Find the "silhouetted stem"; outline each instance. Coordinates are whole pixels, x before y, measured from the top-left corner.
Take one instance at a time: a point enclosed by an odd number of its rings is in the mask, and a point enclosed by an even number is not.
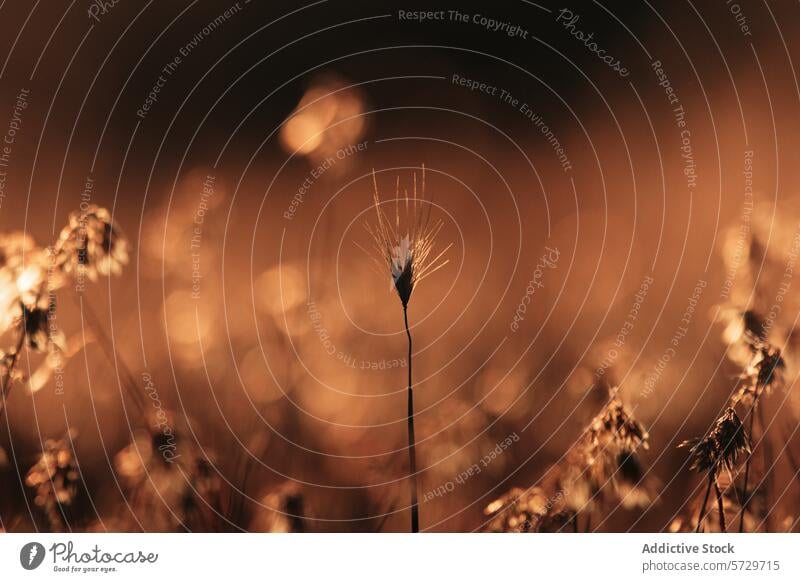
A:
[[[710,494],[711,488],[714,482],[714,477],[713,472],[709,472],[709,479],[708,484],[701,507],[699,512],[696,530],[696,533],[699,533],[705,516],[705,511],[706,507]]]
[[[771,507],[769,502],[770,496],[772,476],[773,474],[771,468],[773,456],[772,453],[772,448],[767,435],[767,425],[764,416],[764,410],[763,405],[756,410],[760,426],[761,442],[763,452],[764,479],[764,504],[767,508]],[[772,512],[768,510],[764,518],[765,531],[769,532],[772,528],[771,523]]]
[[[750,417],[749,422],[749,430],[748,437],[750,449],[745,465],[745,471],[743,489],[743,500],[741,505],[739,525],[739,533],[743,533],[745,513],[749,505],[751,496],[748,492],[748,486],[749,476],[754,444],[753,437],[753,433],[755,413],[755,408],[757,401],[757,395],[750,406],[749,413]]]
[[[723,497],[720,489],[717,482],[716,477],[713,480],[715,492],[716,494],[718,507],[719,517],[719,523],[721,532],[726,533],[726,526],[724,512],[724,506]]]
[[[415,443],[414,418],[412,377],[412,339],[409,328],[407,312],[407,306],[403,306],[405,328],[408,339],[408,387],[407,391],[408,397],[407,425],[408,429],[408,442],[410,473],[411,505],[411,530],[413,534],[419,532],[419,523],[417,489],[417,477]]]

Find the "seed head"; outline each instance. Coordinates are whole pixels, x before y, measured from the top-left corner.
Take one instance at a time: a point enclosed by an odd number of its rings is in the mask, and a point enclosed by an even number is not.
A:
[[[646,479],[640,458],[640,451],[648,449],[649,434],[646,429],[633,415],[617,395],[617,388],[612,388],[608,403],[594,418],[572,455],[572,463],[563,469],[562,486],[571,492],[571,501],[575,509],[582,510],[596,498],[601,497],[607,485],[611,484],[619,500],[627,507],[645,507],[650,503],[652,486],[651,479]]]
[[[79,469],[72,446],[72,440],[78,435],[74,429],[69,429],[65,437],[58,439],[48,439],[44,441],[42,451],[36,462],[29,470],[25,479],[25,484],[35,492],[34,503],[43,510],[49,522],[52,530],[57,531],[63,530],[66,506],[72,505],[77,495],[80,478]]]
[[[640,422],[636,420],[624,404],[617,396],[613,395],[608,403],[593,420],[589,428],[589,438],[594,445],[605,447],[611,442],[615,445],[616,449],[628,452],[634,451],[640,447],[648,449],[648,432]]]
[[[306,493],[298,483],[287,481],[271,491],[261,500],[260,506],[251,528],[256,531],[279,533],[301,533],[307,531],[307,525]]]
[[[733,404],[740,403],[747,405],[758,404],[759,399],[763,394],[768,395],[777,387],[783,385],[786,364],[781,354],[781,350],[769,343],[751,334],[745,334],[746,344],[752,354],[750,360],[739,377],[742,381],[741,386],[732,398]]]
[[[418,192],[417,177],[415,173],[412,196],[406,190],[401,198],[398,178],[394,203],[394,219],[392,220],[383,206],[392,202],[381,202],[376,177],[373,171],[374,195],[373,201],[377,219],[377,224],[365,223],[365,227],[372,238],[374,253],[369,253],[375,261],[380,274],[389,272],[392,284],[398,295],[404,308],[408,305],[414,288],[426,277],[448,263],[442,258],[451,245],[449,245],[436,255],[432,254],[435,240],[443,225],[441,220],[431,220],[432,201],[425,199],[425,175],[423,166],[421,188]]]
[[[740,455],[750,452],[749,440],[744,427],[734,409],[729,407],[717,420],[709,434],[703,438],[684,441],[678,447],[690,447],[691,468],[701,472],[706,471],[717,473],[723,467],[732,470]]]
[[[62,268],[65,274],[85,274],[94,282],[99,275],[120,274],[122,268],[128,261],[128,243],[106,209],[91,204],[85,211],[70,213],[68,225],[63,228],[55,247],[55,263]]]
[[[554,511],[554,506],[558,500],[549,498],[543,489],[539,487],[534,487],[524,490],[518,487],[514,487],[505,494],[491,502],[484,510],[484,514],[490,518],[484,527],[484,531],[500,533],[508,533],[515,532],[524,533],[537,531],[545,518]]]

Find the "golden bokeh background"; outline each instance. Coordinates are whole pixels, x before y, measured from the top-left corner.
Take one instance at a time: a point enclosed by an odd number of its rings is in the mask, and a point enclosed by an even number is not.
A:
[[[66,341],[64,369],[54,375],[45,355],[26,349],[0,425],[0,526],[9,531],[61,529],[112,531],[408,531],[405,397],[406,341],[400,302],[361,247],[371,244],[363,222],[373,220],[373,179],[388,200],[423,176],[434,215],[444,223],[436,242],[450,261],[416,288],[409,309],[414,345],[415,412],[422,529],[469,532],[486,525],[485,507],[510,489],[546,482],[605,402],[611,386],[649,432],[649,449],[640,454],[653,499],[642,507],[607,504],[591,516],[597,531],[668,530],[702,492],[704,480],[690,471],[683,440],[706,434],[736,389],[750,356],[739,333],[743,311],[770,322],[763,338],[781,349],[787,364],[784,384],[761,402],[763,435],[753,471],[768,485],[769,518],[759,528],[788,531],[797,526],[798,395],[795,384],[799,282],[790,268],[798,226],[797,31],[796,8],[785,4],[743,4],[749,35],[728,6],[575,4],[576,26],[625,63],[631,74],[621,78],[575,38],[554,5],[516,2],[460,9],[524,27],[528,38],[512,38],[473,21],[406,22],[394,2],[330,2],[306,6],[289,3],[119,3],[95,18],[63,1],[35,7],[19,1],[2,5],[0,134],[21,111],[0,198],[0,233],[24,233],[43,249],[54,243],[69,214],[89,202],[109,209],[130,246],[122,274],[57,290],[57,326]],[[60,450],[70,503],[49,503],[50,478],[29,480],[46,446]],[[169,426],[177,439],[177,463],[162,462],[153,426]],[[26,283],[8,277],[9,311]],[[2,346],[15,344],[14,318],[7,318]],[[483,467],[481,461],[510,436],[513,442]],[[141,109],[160,78],[165,79],[148,111]],[[477,463],[482,470],[456,484],[455,479]],[[471,91],[458,78],[487,84]]]

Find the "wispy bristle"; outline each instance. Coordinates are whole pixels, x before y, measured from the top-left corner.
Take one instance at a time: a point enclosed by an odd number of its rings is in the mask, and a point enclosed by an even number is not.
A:
[[[717,473],[724,467],[731,471],[740,455],[750,453],[749,440],[742,423],[734,409],[729,406],[717,420],[708,435],[702,438],[685,441],[678,446],[683,447],[689,447],[692,462],[691,468],[701,472],[706,471]]]
[[[421,192],[418,188],[417,174],[413,174],[413,188],[411,197],[406,189],[401,199],[399,176],[396,182],[396,188],[394,204],[395,210],[394,221],[389,217],[384,209],[385,202],[381,201],[375,172],[373,170],[373,202],[377,217],[377,224],[365,223],[365,228],[372,238],[375,253],[372,257],[376,262],[380,272],[390,271],[393,285],[399,296],[404,307],[408,304],[413,290],[423,279],[448,263],[444,256],[447,251],[452,245],[448,245],[436,255],[432,254],[436,238],[443,227],[443,222],[439,220],[431,221],[431,201],[425,199],[425,169],[423,165],[422,169]]]

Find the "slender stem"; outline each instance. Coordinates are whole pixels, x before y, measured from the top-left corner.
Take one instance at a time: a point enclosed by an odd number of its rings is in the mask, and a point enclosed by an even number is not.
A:
[[[403,308],[405,328],[408,339],[408,403],[407,422],[408,430],[410,477],[411,499],[411,530],[413,534],[419,532],[419,521],[417,491],[417,476],[415,442],[414,419],[412,376],[412,339],[409,328],[407,310],[407,304]]]
[[[764,415],[764,408],[762,404],[757,410],[758,419],[760,427],[761,441],[763,453],[763,465],[765,474],[763,479],[764,487],[764,503],[765,507],[770,508],[770,502],[769,504],[772,477],[773,475],[771,468],[773,456],[772,449],[767,433],[767,426]],[[765,531],[768,532],[772,529],[771,525],[771,521],[772,512],[768,509],[764,518]]]
[[[3,379],[2,390],[2,399],[0,399],[0,419],[1,419],[6,407],[6,400],[10,392],[12,385],[12,379],[13,373],[19,358],[19,355],[23,347],[26,334],[25,331],[24,311],[23,313],[23,318],[16,347]]]
[[[749,422],[749,432],[748,436],[750,449],[745,465],[745,471],[743,489],[743,500],[741,505],[741,509],[739,525],[739,533],[743,533],[745,513],[750,503],[750,495],[748,492],[748,485],[751,462],[753,454],[753,445],[754,447],[753,433],[756,401],[757,397],[755,397],[750,407],[749,412],[750,417]]]
[[[709,471],[709,480],[708,484],[698,517],[697,525],[696,529],[696,533],[699,533],[705,516],[705,511],[706,507],[710,494],[711,488],[714,482],[714,477],[713,472]]]
[[[719,521],[720,529],[722,533],[726,533],[726,526],[724,512],[724,506],[723,497],[720,489],[717,482],[716,478],[714,476],[713,482],[717,500],[719,516]]]

